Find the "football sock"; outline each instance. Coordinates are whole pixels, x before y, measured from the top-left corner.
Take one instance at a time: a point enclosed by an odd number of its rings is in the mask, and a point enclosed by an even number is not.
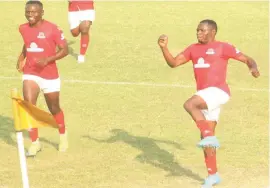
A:
[[[35,142],[38,138],[38,129],[36,128],[32,128],[28,131],[29,133],[29,137],[30,137],[32,142]]]
[[[210,128],[207,121],[205,120],[201,120],[196,122],[197,126],[200,130],[202,137],[204,138],[208,136],[213,136],[213,132]]]
[[[53,115],[55,120],[59,126],[59,133],[61,134],[65,134],[65,127],[64,114],[62,110],[60,112],[54,115]]]
[[[81,34],[80,47],[80,53],[81,55],[85,55],[88,47],[89,41],[89,34]]]
[[[207,169],[209,175],[212,175],[216,173],[217,171],[216,156],[216,152],[214,152],[211,154],[205,155],[205,162]]]

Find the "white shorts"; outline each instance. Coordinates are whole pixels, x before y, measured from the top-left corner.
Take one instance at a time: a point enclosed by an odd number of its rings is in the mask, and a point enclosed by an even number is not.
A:
[[[24,81],[25,80],[31,80],[37,83],[37,84],[42,92],[45,93],[59,92],[60,90],[60,84],[61,86],[60,78],[50,80],[42,78],[38,76],[25,74],[25,75],[22,76],[22,80]]]
[[[92,23],[95,19],[95,10],[94,10],[90,9],[92,10],[88,10],[76,11],[68,12],[68,19],[70,27],[71,30],[79,26],[82,21],[92,21]]]
[[[220,112],[221,110],[221,106],[229,101],[230,97],[226,92],[216,87],[211,87],[198,91],[195,95],[201,96],[200,97],[206,102],[208,109],[206,110],[202,110],[202,112],[207,120],[212,121],[218,121]]]

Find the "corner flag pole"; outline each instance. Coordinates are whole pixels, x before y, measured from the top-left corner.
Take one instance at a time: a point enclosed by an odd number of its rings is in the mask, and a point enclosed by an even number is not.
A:
[[[12,100],[12,104],[14,120],[14,125],[16,132],[17,141],[18,149],[20,164],[21,171],[22,177],[23,188],[29,188],[29,184],[27,168],[26,159],[24,148],[24,143],[22,130],[20,130],[19,110],[19,109],[16,102],[17,101]],[[12,99],[15,98],[19,98],[19,94],[17,89],[13,89],[11,92],[11,95]]]

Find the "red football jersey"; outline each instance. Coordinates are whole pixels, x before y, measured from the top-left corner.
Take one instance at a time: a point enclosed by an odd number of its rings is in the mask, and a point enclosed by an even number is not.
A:
[[[56,55],[57,45],[62,46],[66,44],[66,41],[62,32],[56,25],[45,20],[40,26],[36,27],[30,27],[28,22],[19,26],[19,30],[23,38],[26,49],[26,63],[23,69],[23,74],[29,74],[39,76],[46,79],[55,79],[59,77],[56,62],[51,62],[44,67],[37,64],[38,59]]]
[[[68,9],[70,12],[75,11],[86,10],[90,10],[94,9],[94,4],[93,0],[69,0],[69,4]]]
[[[224,42],[215,41],[208,44],[201,44],[199,43],[193,44],[186,48],[182,53],[187,60],[192,60],[193,64],[194,74],[197,86],[197,90],[201,90],[210,87],[217,87],[221,89],[230,95],[230,91],[229,87],[226,82],[227,66],[229,58],[237,59],[242,53],[232,45]]]

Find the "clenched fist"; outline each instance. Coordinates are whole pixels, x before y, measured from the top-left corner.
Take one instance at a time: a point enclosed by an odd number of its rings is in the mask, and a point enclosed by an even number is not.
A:
[[[168,36],[167,36],[163,34],[163,35],[160,36],[158,40],[158,43],[161,48],[167,47],[168,41]]]

